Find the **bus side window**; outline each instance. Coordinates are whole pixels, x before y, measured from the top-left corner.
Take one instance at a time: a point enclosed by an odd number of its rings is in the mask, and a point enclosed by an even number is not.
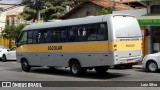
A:
[[[53,34],[51,30],[47,30],[46,37],[46,43],[52,43],[53,39],[52,35],[53,37],[52,33]]]
[[[88,42],[89,41],[100,41],[105,40],[108,38],[105,38],[109,36],[105,33],[107,32],[105,24],[91,24],[93,25],[89,25],[89,27],[87,31]]]
[[[87,41],[95,41],[97,38],[97,24],[90,24],[85,27],[87,27],[86,32],[86,37]]]
[[[53,36],[53,42],[52,40],[53,43],[57,42],[56,39],[56,31],[54,30],[52,34]]]
[[[58,29],[56,32],[56,37],[55,38],[56,42],[60,42],[61,40],[60,41],[61,37],[60,39],[61,35],[61,33]]]
[[[39,30],[38,43],[45,43],[46,35],[46,30]]]
[[[33,33],[33,42],[35,45],[38,41],[38,34],[37,30],[34,30]]]
[[[99,30],[99,34],[104,36],[103,37],[101,40],[108,40],[108,28],[106,23],[102,23],[98,26],[100,27]]]
[[[67,28],[66,30],[63,26],[61,29],[60,27],[60,33],[61,31],[60,36],[60,42],[67,42]]]
[[[68,41],[71,42],[77,42],[78,40],[78,26],[71,26],[73,27],[69,27],[68,32]]]
[[[53,31],[53,42],[56,43],[63,42],[62,37],[62,30],[59,28],[55,28]]]
[[[81,28],[79,28],[78,31],[78,41],[83,41],[83,34],[82,36],[83,32]]]
[[[26,43],[31,44],[33,43],[33,31],[28,31],[28,39],[27,37],[28,41],[27,39],[28,42]]]

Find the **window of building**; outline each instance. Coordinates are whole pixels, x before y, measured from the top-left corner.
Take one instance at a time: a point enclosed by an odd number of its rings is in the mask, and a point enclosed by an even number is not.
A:
[[[9,20],[6,21],[7,25],[11,24],[9,22]]]
[[[160,12],[160,5],[155,5],[151,6],[151,14],[159,14]]]

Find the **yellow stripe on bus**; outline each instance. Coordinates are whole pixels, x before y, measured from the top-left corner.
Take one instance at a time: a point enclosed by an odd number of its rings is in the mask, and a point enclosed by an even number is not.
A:
[[[118,42],[111,42],[109,46],[110,46],[112,52],[113,50],[114,52],[115,47],[114,49],[114,45],[117,45],[117,49],[116,47],[117,51],[123,51],[136,50],[141,50],[142,48],[141,43],[143,42],[141,41],[121,41],[123,42],[120,41]]]
[[[115,50],[114,45],[117,45],[117,51],[121,51],[136,50],[141,50],[141,41],[121,41],[117,42],[91,42],[69,43],[60,43],[54,44],[56,43],[50,44],[35,44],[23,45],[17,48],[17,52],[106,52],[110,51],[113,52]]]

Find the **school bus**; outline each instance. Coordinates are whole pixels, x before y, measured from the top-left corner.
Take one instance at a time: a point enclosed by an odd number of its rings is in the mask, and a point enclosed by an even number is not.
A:
[[[87,69],[95,69],[99,73],[103,73],[107,71],[110,65],[131,65],[135,64],[141,60],[142,52],[141,47],[142,49],[142,38],[140,28],[138,23],[135,17],[130,15],[124,15],[113,14],[109,15],[95,16],[90,16],[82,18],[63,20],[52,22],[47,22],[40,24],[32,24],[25,27],[17,40],[17,62],[21,63],[22,70],[27,72],[30,71],[31,67],[40,66],[47,66],[51,68],[58,67],[70,67],[70,70],[73,75],[80,75],[86,72]]]

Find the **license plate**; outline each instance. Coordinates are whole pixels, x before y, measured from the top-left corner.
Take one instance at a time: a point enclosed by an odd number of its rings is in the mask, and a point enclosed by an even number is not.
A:
[[[134,63],[134,60],[128,60],[127,63]]]

